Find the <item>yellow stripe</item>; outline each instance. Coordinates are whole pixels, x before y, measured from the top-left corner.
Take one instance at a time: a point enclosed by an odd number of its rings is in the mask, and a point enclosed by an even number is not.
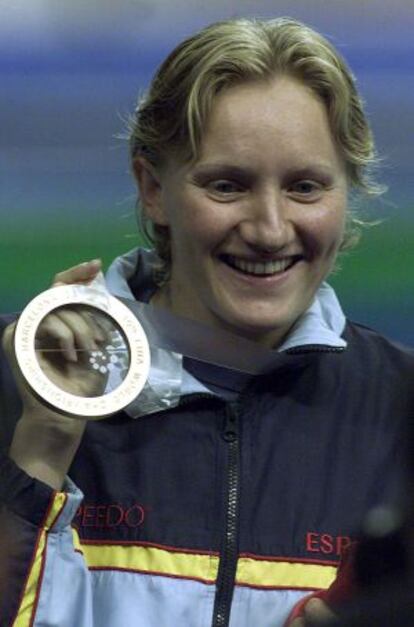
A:
[[[29,627],[31,623],[33,612],[35,609],[36,597],[39,584],[39,580],[42,572],[42,567],[46,545],[47,533],[60,514],[66,501],[66,495],[63,493],[56,493],[46,519],[42,528],[39,533],[38,543],[27,581],[22,599],[16,618],[13,623],[13,627]]]
[[[187,553],[148,546],[112,545],[102,545],[82,544],[81,549],[90,568],[103,569],[107,568],[131,570],[147,573],[157,573],[169,576],[197,579],[213,583],[217,576],[219,560],[217,556],[192,553]]]
[[[45,522],[44,527],[46,531],[50,530],[51,526],[57,519],[60,515],[65,504],[68,496],[64,493],[58,492],[60,493],[55,493],[54,499],[48,515]]]
[[[261,587],[279,588],[280,587],[306,589],[324,589],[328,588],[336,577],[336,567],[329,565],[257,559],[250,557],[241,557],[238,562],[236,577],[237,584]]]
[[[94,569],[120,569],[178,577],[196,579],[211,583],[215,582],[218,572],[219,560],[218,556],[180,552],[152,546],[95,544],[80,544],[77,532],[74,532],[75,547],[83,552],[87,565]],[[336,575],[336,567],[328,565],[309,563],[259,559],[252,557],[240,557],[238,563],[236,581],[237,585],[271,588],[325,589],[329,587]]]

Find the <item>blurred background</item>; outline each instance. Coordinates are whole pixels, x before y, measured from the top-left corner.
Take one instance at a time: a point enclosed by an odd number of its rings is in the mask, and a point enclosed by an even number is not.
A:
[[[195,30],[215,20],[239,16],[273,17],[287,15],[303,20],[329,37],[342,53],[353,70],[365,100],[383,162],[378,178],[389,185],[389,193],[361,208],[368,219],[382,218],[382,224],[366,231],[358,248],[341,260],[342,269],[332,278],[348,316],[375,328],[396,339],[414,344],[414,178],[412,170],[414,159],[414,0],[257,0],[173,0],[0,0],[0,312],[19,309],[40,290],[46,288],[55,272],[84,260],[101,256],[106,267],[112,258],[140,242],[135,220],[135,188],[129,170],[126,142],[121,139],[128,113],[133,110],[138,93],[146,87],[153,72],[172,47]]]

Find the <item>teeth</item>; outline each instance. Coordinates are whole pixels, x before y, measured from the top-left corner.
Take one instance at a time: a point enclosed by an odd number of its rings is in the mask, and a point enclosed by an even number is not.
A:
[[[236,258],[234,257],[228,257],[231,265],[242,271],[250,274],[263,275],[270,275],[283,272],[292,264],[293,258],[287,258],[265,262],[254,262]]]

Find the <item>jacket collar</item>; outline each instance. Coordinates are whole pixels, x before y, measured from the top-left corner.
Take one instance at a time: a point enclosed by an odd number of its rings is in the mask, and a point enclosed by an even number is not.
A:
[[[346,322],[345,317],[333,288],[324,282],[319,288],[311,305],[297,321],[286,339],[278,349],[279,352],[307,346],[323,346],[340,349],[346,348],[347,344],[342,336]],[[152,268],[158,257],[154,251],[141,248],[136,248],[115,259],[109,268],[106,277],[107,288],[113,295],[148,302],[156,289],[152,276]]]

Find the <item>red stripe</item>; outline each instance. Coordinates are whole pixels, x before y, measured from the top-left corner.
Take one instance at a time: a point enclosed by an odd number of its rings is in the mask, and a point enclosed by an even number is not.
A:
[[[96,540],[84,539],[80,538],[80,545],[99,546],[103,545],[112,546],[131,546],[155,548],[172,552],[188,554],[195,554],[219,557],[219,551],[206,551],[195,549],[175,547],[144,541],[139,542],[133,541],[111,540],[112,539]],[[239,554],[239,558],[249,558],[258,561],[263,561],[311,564],[325,566],[338,566],[339,561],[331,560],[321,560],[310,558],[302,558],[259,555],[245,552]]]
[[[312,592],[316,590],[320,590],[322,589],[314,586],[313,587],[301,586],[281,586],[283,585],[273,586],[259,585],[244,583],[240,583],[236,582],[235,586],[238,587],[248,588],[262,590],[288,590],[297,591],[295,590],[304,591],[308,591]]]
[[[62,513],[63,512],[68,499],[68,496],[65,492],[64,494],[64,500],[60,510],[57,513],[55,518],[51,524],[50,525],[49,530],[51,530],[55,524],[56,524]]]
[[[89,570],[99,572],[106,571],[111,572],[113,571],[133,574],[157,576],[171,578],[181,580],[189,580],[205,584],[206,585],[214,585],[216,580],[210,580],[188,576],[182,576],[155,571],[146,571],[138,569],[115,567],[89,567]],[[262,590],[278,590],[307,591],[312,592],[320,589],[315,587],[281,586],[269,586],[240,583],[235,583],[236,587],[248,588]]]
[[[219,552],[208,551],[204,551],[196,549],[192,549],[176,547],[172,547],[168,545],[164,545],[147,542],[124,541],[98,540],[85,540],[80,538],[80,545],[96,546],[100,546],[104,545],[109,546],[130,546],[155,548],[171,552],[189,554],[212,556],[219,556]]]

